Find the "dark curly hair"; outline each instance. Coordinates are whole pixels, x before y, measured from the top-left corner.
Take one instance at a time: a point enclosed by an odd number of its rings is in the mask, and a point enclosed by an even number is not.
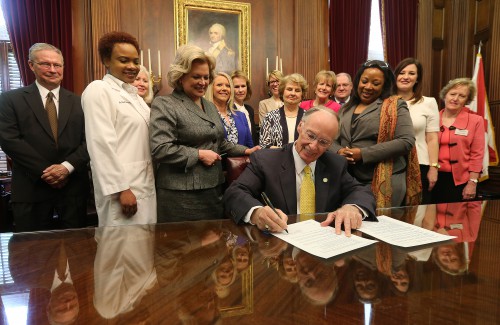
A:
[[[348,103],[349,107],[358,105],[361,101],[360,97],[358,93],[358,87],[360,82],[361,76],[366,69],[370,68],[374,68],[378,69],[383,73],[384,79],[384,83],[380,99],[384,100],[392,95],[393,84],[395,84],[395,78],[393,73],[388,63],[383,61],[375,60],[369,60],[362,64],[357,73],[354,80],[353,85],[353,95],[352,99]]]
[[[114,45],[117,43],[127,43],[133,45],[136,49],[138,54],[140,52],[138,43],[137,39],[133,36],[125,32],[114,31],[105,34],[99,39],[98,46],[98,50],[101,62],[104,64],[104,59],[110,59]]]

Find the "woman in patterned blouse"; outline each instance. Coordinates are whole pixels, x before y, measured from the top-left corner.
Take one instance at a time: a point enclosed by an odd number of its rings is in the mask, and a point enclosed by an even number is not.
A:
[[[226,139],[232,143],[244,145],[250,148],[254,147],[252,137],[245,114],[243,112],[234,110],[234,88],[232,80],[230,76],[223,72],[217,72],[213,81],[209,86],[206,93],[206,98],[214,103],[221,118],[221,121],[224,128]]]
[[[282,107],[267,114],[263,121],[260,136],[260,146],[263,148],[280,147],[288,143],[292,143],[298,138],[297,127],[298,123],[301,121],[304,111],[299,105],[308,86],[307,82],[302,75],[296,73],[286,76],[280,81],[279,91],[284,103]]]

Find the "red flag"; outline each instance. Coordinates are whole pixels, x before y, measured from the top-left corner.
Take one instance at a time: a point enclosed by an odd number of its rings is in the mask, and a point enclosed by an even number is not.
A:
[[[499,161],[495,140],[494,128],[491,119],[491,115],[486,91],[484,73],[483,61],[480,52],[478,52],[475,65],[474,74],[472,80],[476,85],[477,89],[477,94],[473,101],[470,103],[469,108],[484,118],[485,128],[485,152],[483,162],[483,169],[481,177],[481,181],[488,178],[488,166],[497,166]]]

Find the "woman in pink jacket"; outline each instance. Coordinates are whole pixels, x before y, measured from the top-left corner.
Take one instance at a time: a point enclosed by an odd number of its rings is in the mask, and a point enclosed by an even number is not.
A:
[[[467,78],[459,78],[450,81],[440,92],[440,97],[445,103],[445,107],[440,113],[439,152],[439,171],[438,180],[432,192],[433,203],[455,202],[474,199],[476,196],[477,182],[482,169],[482,164],[484,153],[485,137],[484,132],[484,119],[464,106],[475,98],[476,88],[472,81]]]

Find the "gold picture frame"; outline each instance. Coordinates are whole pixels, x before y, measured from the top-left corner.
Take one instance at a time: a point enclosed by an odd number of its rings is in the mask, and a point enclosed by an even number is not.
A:
[[[228,318],[237,316],[253,314],[254,309],[253,308],[253,261],[248,268],[239,275],[241,278],[241,289],[240,293],[241,297],[240,303],[229,306],[220,305],[219,309],[222,318]]]
[[[209,52],[215,57],[217,62],[216,71],[230,72],[235,69],[241,70],[251,79],[250,55],[251,53],[251,5],[248,3],[225,1],[183,0],[174,0],[174,22],[176,30],[175,34],[176,38],[175,42],[176,48],[186,44],[194,44]],[[215,24],[222,25],[226,35],[222,38],[223,42],[213,43],[209,34],[209,29],[213,28]]]

